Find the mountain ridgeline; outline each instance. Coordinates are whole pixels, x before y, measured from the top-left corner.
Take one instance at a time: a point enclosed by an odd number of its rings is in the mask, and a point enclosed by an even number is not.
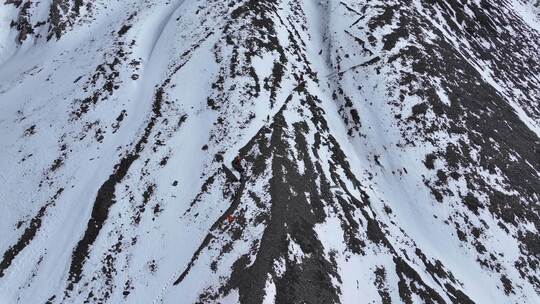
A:
[[[0,11],[0,303],[487,303],[540,303],[540,2],[533,0],[121,0],[3,0]]]

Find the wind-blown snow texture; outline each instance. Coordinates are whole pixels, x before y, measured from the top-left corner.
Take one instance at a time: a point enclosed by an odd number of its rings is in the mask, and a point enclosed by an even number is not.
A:
[[[0,7],[0,303],[540,303],[540,10],[537,0],[319,0],[118,0],[4,0]]]

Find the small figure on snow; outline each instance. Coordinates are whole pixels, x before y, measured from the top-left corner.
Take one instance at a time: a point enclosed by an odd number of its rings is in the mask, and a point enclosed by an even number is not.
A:
[[[238,155],[237,158],[236,156],[232,162],[232,167],[237,171],[240,173],[242,173],[243,170],[240,157]]]

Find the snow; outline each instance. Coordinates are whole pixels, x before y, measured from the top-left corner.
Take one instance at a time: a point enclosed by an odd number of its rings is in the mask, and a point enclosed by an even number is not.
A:
[[[11,21],[15,18],[17,12],[15,8],[6,4],[2,3],[0,6],[0,67],[15,51],[15,33],[11,30],[10,25]]]
[[[111,296],[103,302],[196,303],[204,293],[214,295],[219,303],[239,303],[239,293],[236,288],[221,293],[239,258],[245,256],[252,267],[271,214],[272,195],[269,190],[274,157],[292,158],[301,176],[310,168],[295,148],[282,156],[256,145],[252,154],[270,153],[258,166],[265,169],[260,175],[236,171],[230,164],[264,127],[272,128],[273,117],[284,108],[286,143],[295,147],[293,123],[307,122],[307,159],[319,162],[323,174],[328,180],[332,199],[322,202],[327,218],[313,227],[327,260],[335,259],[338,276],[330,277],[342,303],[379,303],[382,288],[395,303],[401,301],[394,257],[402,258],[427,285],[451,303],[445,287],[430,273],[415,251],[419,247],[430,262],[440,261],[459,283],[459,288],[476,303],[535,302],[539,295],[513,265],[522,255],[521,242],[514,237],[518,230],[537,232],[532,222],[524,222],[506,232],[487,208],[473,215],[460,199],[471,192],[486,206],[490,198],[483,192],[470,190],[464,176],[448,183],[453,196],[446,196],[440,204],[425,183],[449,165],[439,158],[431,171],[423,164],[426,155],[461,140],[471,146],[471,158],[477,161],[483,156],[465,135],[451,135],[446,128],[433,132],[437,142],[403,145],[406,134],[414,138],[416,128],[402,130],[415,105],[426,101],[413,93],[396,102],[404,87],[397,85],[404,74],[416,75],[409,61],[387,61],[410,46],[422,47],[416,37],[400,38],[392,49],[384,52],[381,38],[399,28],[400,9],[390,21],[368,33],[369,19],[384,12],[385,2],[283,1],[271,16],[279,44],[288,57],[273,106],[263,81],[272,77],[274,63],[280,61],[279,51],[262,49],[246,63],[247,46],[230,43],[224,33],[232,23],[231,8],[218,1],[128,1],[98,1],[67,29],[62,39],[46,42],[46,25],[20,45],[15,42],[17,31],[8,25],[19,13],[13,5],[0,4],[0,197],[3,203],[0,214],[0,253],[4,253],[19,240],[40,209],[49,203],[34,237],[14,259],[0,280],[0,303],[44,302],[55,294],[57,302],[80,303],[91,293]],[[441,12],[431,15],[419,0],[410,8],[434,27],[421,30],[427,41],[437,42],[436,28],[464,59],[510,104],[525,125],[540,137],[540,124],[519,101],[528,97],[521,90],[501,82],[490,65],[474,55],[473,46],[445,24]],[[132,153],[147,130],[151,130],[125,177],[114,186],[115,203],[88,253],[80,282],[76,284],[68,299],[64,299],[74,248],[84,235],[99,190],[115,170],[119,160]],[[265,283],[265,303],[275,303],[287,262],[301,263],[313,255],[304,251],[302,242],[288,235],[286,251],[274,261]],[[500,274],[477,263],[483,256],[456,235],[455,224],[465,227],[488,227],[479,239],[489,253],[498,253],[497,262],[515,286],[515,294],[506,295],[501,288]],[[478,168],[475,172],[493,191],[519,195],[501,171]],[[297,91],[297,75],[304,75],[306,92],[315,97],[328,131],[319,130],[304,102],[306,95]],[[359,227],[357,238],[365,242],[364,254],[353,253],[345,242],[344,220],[346,212]],[[538,10],[528,2],[512,0],[512,8],[529,27],[539,32]],[[392,249],[370,240],[366,227],[369,219],[379,224]],[[233,225],[219,222],[235,201],[239,204],[231,213],[247,220],[236,238]],[[430,77],[436,94],[447,107],[453,106],[444,78]],[[364,200],[364,192],[369,199],[351,212],[343,209],[336,198]],[[96,93],[100,97],[81,117],[75,118],[73,112]],[[262,88],[257,96],[249,94],[253,81],[246,68],[253,68]],[[32,20],[47,20],[47,2],[33,9]],[[349,132],[355,124],[343,122],[354,108],[361,122],[356,132]],[[336,148],[326,141],[315,151],[315,136],[336,139]],[[155,117],[155,103],[159,89],[163,89],[161,112]],[[446,118],[428,112],[423,119],[444,123]],[[352,36],[367,42],[372,34],[375,41],[362,50]],[[384,288],[376,285],[378,269],[385,269]],[[347,166],[334,159],[334,148],[343,152]],[[521,158],[517,151],[509,156],[512,165],[518,166]],[[238,32],[250,27],[245,20],[239,20]],[[117,30],[129,24],[131,28],[120,38]],[[180,284],[173,284],[186,269],[188,274]],[[298,17],[293,5],[301,6],[305,15]],[[317,75],[317,82],[307,76],[308,67]],[[111,266],[114,270],[110,278],[101,269]],[[363,65],[379,55],[381,63]],[[494,46],[482,39],[478,43],[487,49]],[[57,159],[63,160],[57,170],[50,169]],[[208,99],[215,99],[217,109],[210,109]],[[305,17],[305,28],[293,26]],[[56,200],[52,198],[59,188],[65,189]],[[470,18],[475,16],[467,5],[464,11]],[[308,192],[304,193],[310,203],[315,198]],[[492,139],[494,148],[505,144]],[[348,176],[348,168],[361,186]],[[105,90],[111,77],[113,89]],[[320,175],[315,184],[321,192]],[[149,186],[154,192],[145,200]],[[291,195],[298,195],[298,189],[290,189]],[[210,242],[198,252],[207,237]],[[413,293],[413,302],[423,302]],[[469,168],[457,168],[462,175]],[[419,85],[406,89],[423,90]],[[130,294],[123,294],[127,283]]]
[[[527,25],[534,29],[540,33],[540,3],[536,0],[512,0],[511,2],[516,13],[521,17],[523,21],[527,23]]]
[[[271,304],[275,303],[276,289],[276,287],[270,276],[269,275],[265,288],[265,296],[263,302],[263,304]]]

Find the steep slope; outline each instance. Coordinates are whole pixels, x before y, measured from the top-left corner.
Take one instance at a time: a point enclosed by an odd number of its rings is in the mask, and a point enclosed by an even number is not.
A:
[[[538,4],[533,1],[456,1],[420,0],[364,1],[178,0],[164,1],[8,0],[0,6],[0,138],[1,197],[0,228],[0,302],[13,303],[415,303],[537,303],[540,296],[540,20]]]

